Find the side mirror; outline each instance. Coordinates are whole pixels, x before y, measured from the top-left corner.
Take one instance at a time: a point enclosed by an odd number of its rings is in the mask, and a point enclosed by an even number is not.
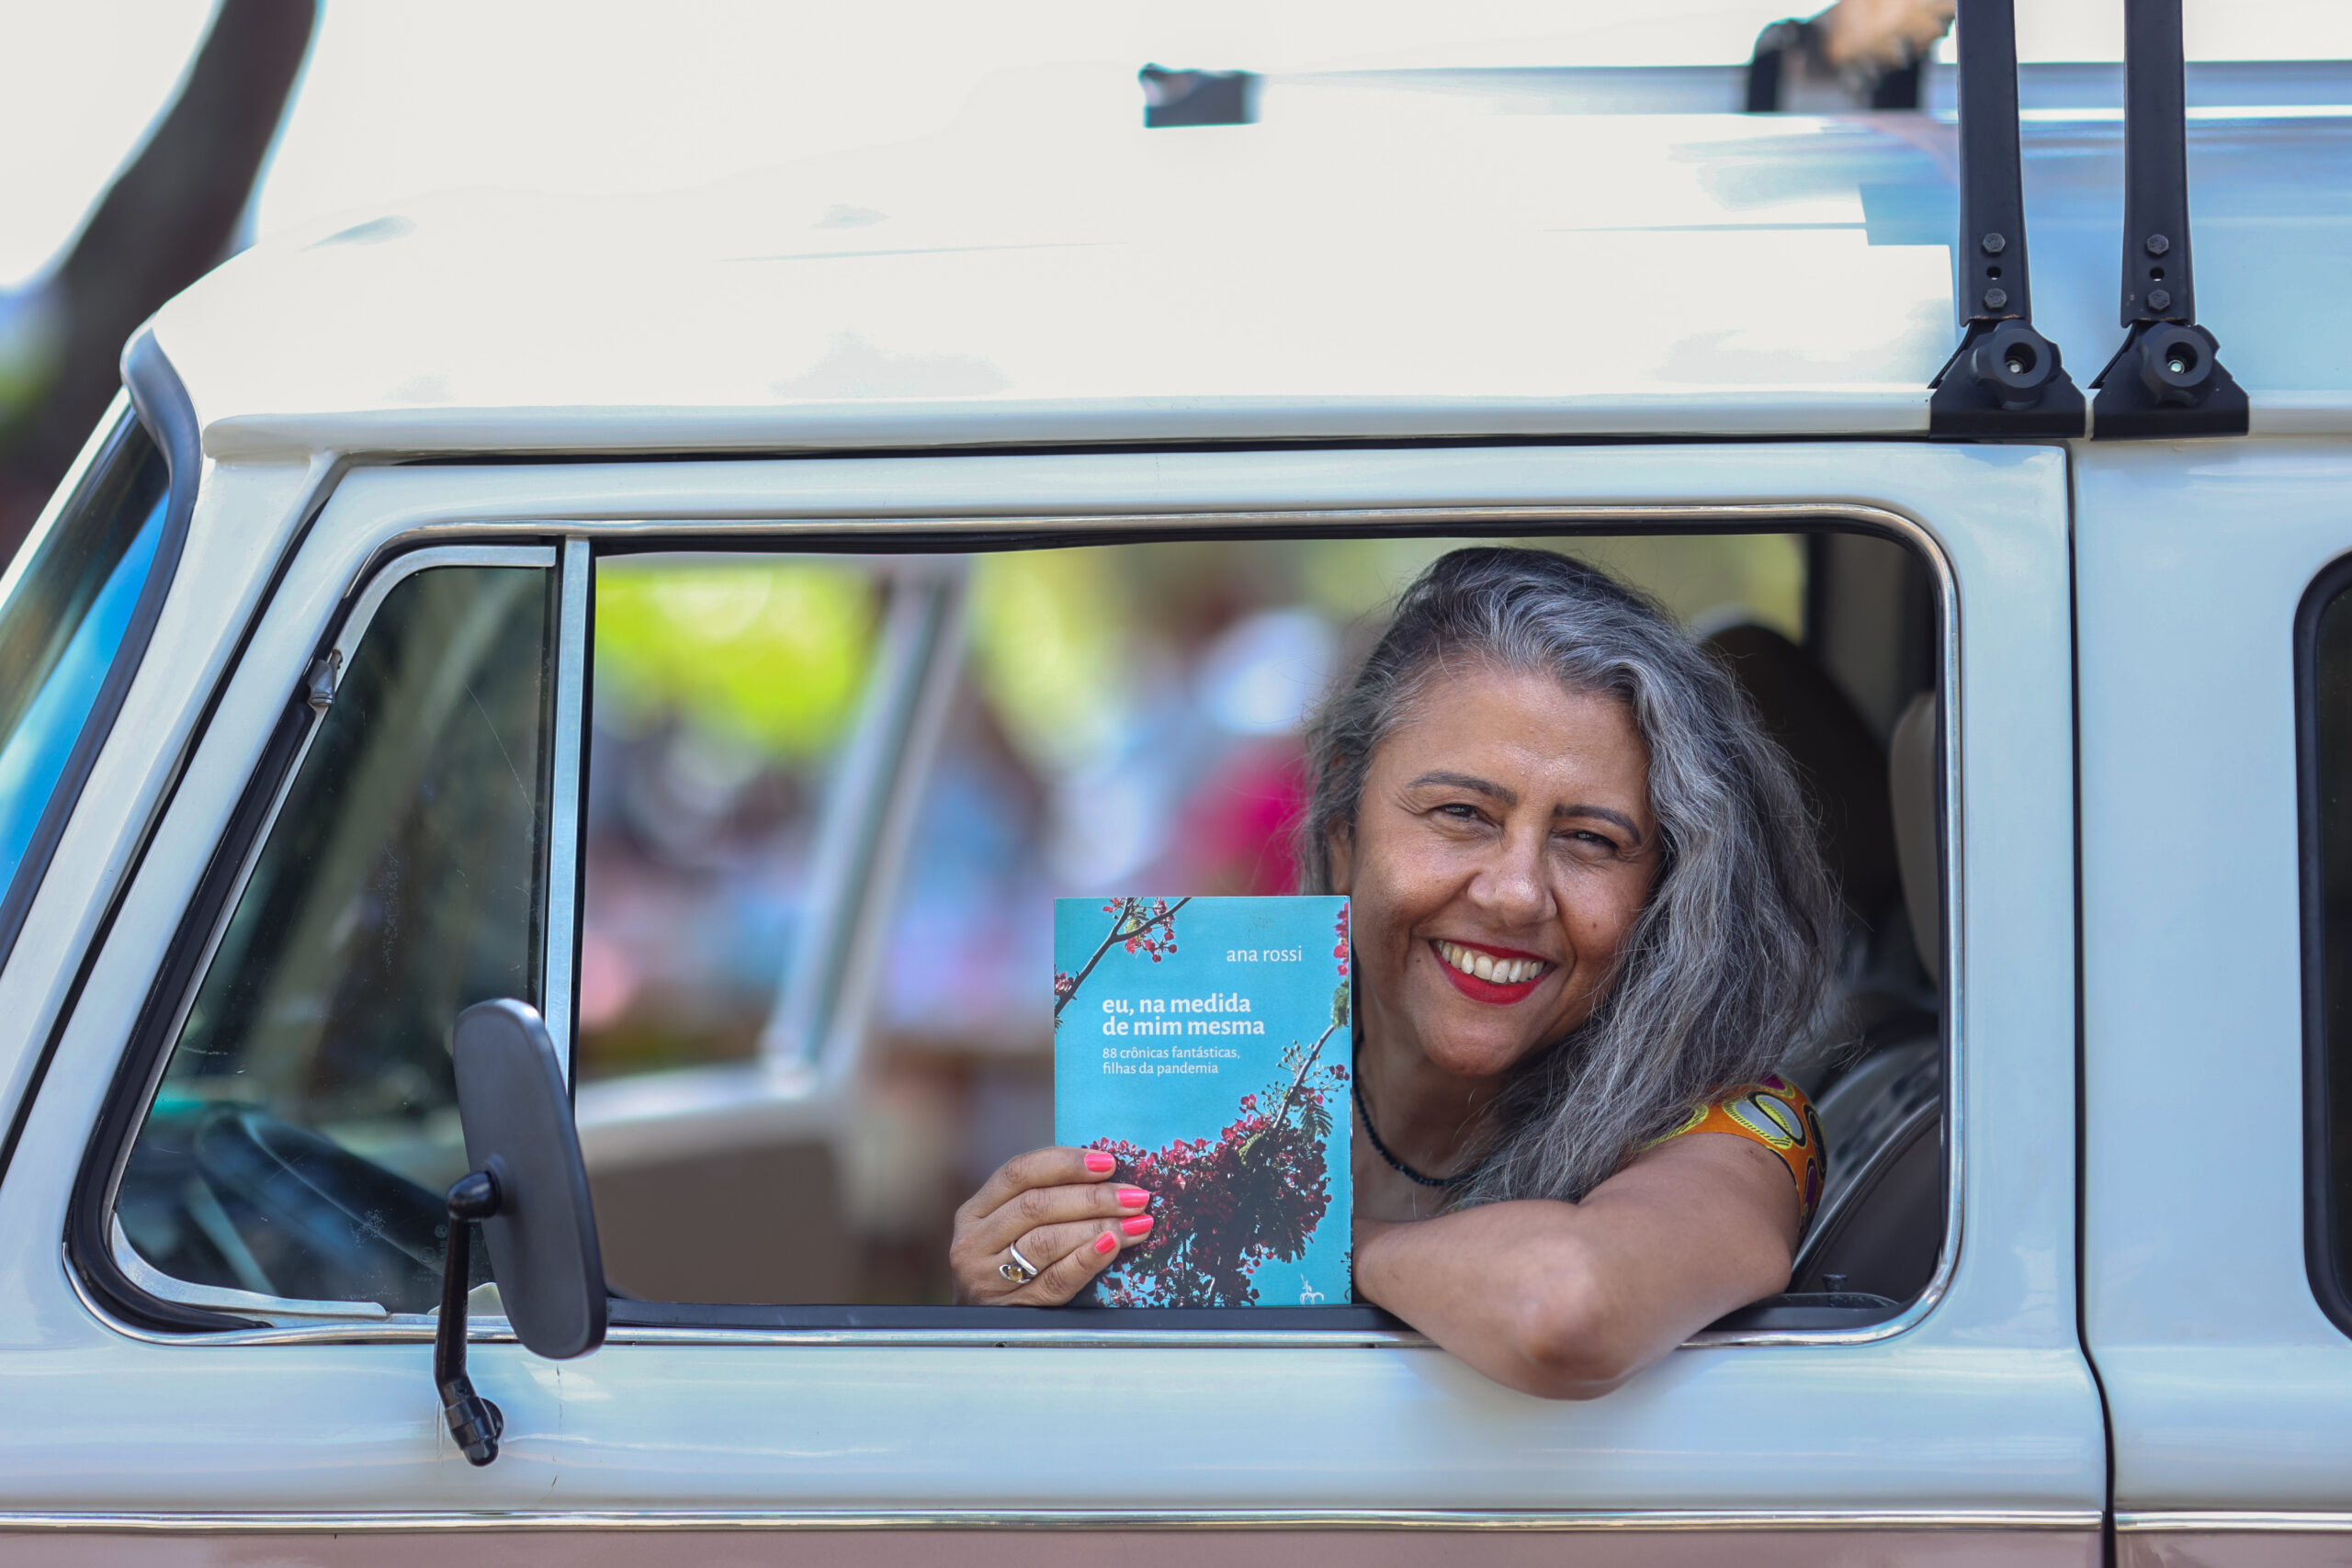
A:
[[[505,1312],[524,1347],[549,1359],[571,1359],[599,1348],[606,1332],[607,1294],[588,1184],[567,1091],[541,1017],[523,1002],[501,998],[469,1007],[457,1021],[452,1045],[458,1105],[470,1171],[450,1188],[443,1294],[435,1337],[435,1375],[452,1438],[472,1464],[486,1465],[496,1458],[503,1417],[495,1404],[475,1393],[465,1368],[471,1227],[481,1224]]]

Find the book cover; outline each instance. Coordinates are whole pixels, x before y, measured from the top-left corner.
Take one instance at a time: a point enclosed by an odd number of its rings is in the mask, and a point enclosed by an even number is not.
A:
[[[1350,1302],[1351,1249],[1348,1089],[1351,1056],[1348,899],[1337,897],[1059,898],[1056,913],[1056,1143],[1109,1150],[1122,1162],[1115,1177],[1152,1191],[1155,1228],[1100,1279],[1094,1299],[1107,1306],[1338,1305]]]

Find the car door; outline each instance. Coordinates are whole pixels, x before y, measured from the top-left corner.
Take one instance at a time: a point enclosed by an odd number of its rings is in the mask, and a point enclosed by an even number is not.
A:
[[[1174,454],[368,469],[344,480],[261,613],[155,840],[90,964],[0,1193],[0,1375],[11,1412],[0,1522],[118,1551],[135,1531],[275,1532],[274,1554],[339,1562],[379,1532],[609,1529],[598,1548],[631,1559],[689,1550],[766,1560],[1011,1550],[1027,1561],[1199,1553],[1258,1561],[1363,1549],[1363,1529],[1442,1533],[1408,1550],[1505,1562],[1575,1550],[1597,1560],[1981,1554],[2090,1563],[2101,1550],[2105,1437],[2075,1326],[2072,766],[2065,456],[2059,450],[1885,443]],[[1892,1315],[1730,1319],[1602,1400],[1549,1403],[1503,1390],[1369,1309],[1126,1321],[618,1303],[608,1343],[580,1361],[538,1362],[481,1318],[473,1379],[506,1413],[503,1455],[475,1470],[447,1441],[428,1372],[431,1220],[415,1204],[442,1174],[402,1139],[447,1115],[427,1020],[498,988],[545,1006],[559,1040],[571,1037],[588,567],[599,553],[659,547],[957,551],[1147,536],[1692,532],[1805,527],[1894,539],[1924,561],[1939,630],[1925,750],[1931,897],[1917,920],[1940,926],[1945,1210],[1933,1278]],[[356,1242],[390,1303],[290,1292],[314,1259],[295,1244],[194,1300],[121,1202],[138,1175],[168,1198],[191,1160],[256,1163],[255,1147],[328,1187],[393,1170]],[[305,1036],[322,1111],[287,1100],[272,1122],[207,1100],[193,1041],[232,1004]],[[289,954],[250,986],[232,974],[261,932]],[[401,824],[450,809],[470,827],[407,844]],[[141,1167],[141,1128],[176,1114],[189,1127]],[[959,1532],[1008,1524],[1046,1528],[1010,1549]],[[399,1095],[381,1089],[383,1052],[412,1053]],[[429,883],[442,904],[401,904]]]
[[[2352,1314],[2345,1306],[2343,988],[2344,560],[2352,535],[2344,498],[2352,461],[2335,442],[2267,441],[2092,448],[2079,478],[2086,1110],[2085,1323],[2112,1413],[2119,1557],[2131,1563],[2339,1562],[2348,1546],[2344,1478],[2352,1455]]]

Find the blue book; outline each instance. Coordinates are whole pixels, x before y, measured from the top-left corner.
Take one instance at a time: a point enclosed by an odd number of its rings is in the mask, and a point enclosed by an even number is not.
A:
[[[1155,1227],[1144,1243],[1128,1247],[1097,1284],[1096,1300],[1106,1306],[1337,1305],[1350,1302],[1351,1244],[1349,1085],[1351,1058],[1348,899],[1340,897],[1059,898],[1056,912],[1056,1143],[1109,1150],[1121,1160],[1114,1179],[1150,1190]]]

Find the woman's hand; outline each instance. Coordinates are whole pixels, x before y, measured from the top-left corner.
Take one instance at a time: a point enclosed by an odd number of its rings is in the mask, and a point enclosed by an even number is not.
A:
[[[1007,1161],[956,1213],[949,1257],[956,1304],[1046,1306],[1065,1304],[1113,1262],[1122,1250],[1148,1236],[1154,1222],[1147,1212],[1151,1195],[1142,1189],[1109,1181],[1116,1161],[1104,1151],[1056,1146],[1031,1151]],[[1015,1247],[1038,1274],[1018,1284],[1001,1272]]]

